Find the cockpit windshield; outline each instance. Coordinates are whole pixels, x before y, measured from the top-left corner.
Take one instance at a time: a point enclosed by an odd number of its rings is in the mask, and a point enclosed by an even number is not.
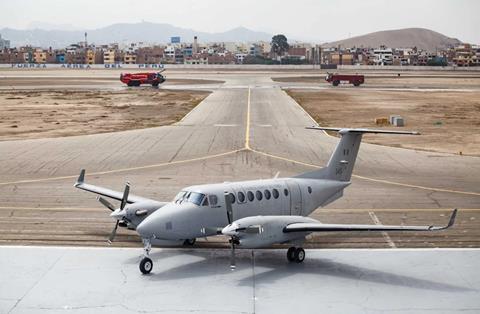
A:
[[[205,194],[195,192],[185,191],[180,191],[174,199],[174,203],[180,204],[181,203],[185,202],[189,202],[194,204],[198,206],[200,206],[201,203],[205,196]]]

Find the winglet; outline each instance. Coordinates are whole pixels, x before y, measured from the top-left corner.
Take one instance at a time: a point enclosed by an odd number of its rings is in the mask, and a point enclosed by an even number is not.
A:
[[[446,227],[447,228],[451,227],[451,225],[452,227],[455,221],[458,209],[455,208],[452,213],[449,221]]]
[[[82,184],[84,183],[85,171],[85,169],[81,169],[80,175],[79,176],[75,184],[73,185],[76,187],[77,187]]]
[[[458,209],[454,209],[451,215],[448,223],[446,226],[438,227],[430,226],[429,230],[435,231],[438,230],[444,230],[449,228],[453,226],[455,221]]]

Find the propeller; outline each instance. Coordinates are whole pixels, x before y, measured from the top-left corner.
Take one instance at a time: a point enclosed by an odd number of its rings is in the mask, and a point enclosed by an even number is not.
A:
[[[107,200],[101,197],[98,197],[98,201],[104,205],[106,207],[112,211],[111,215],[110,216],[115,218],[116,219],[116,223],[111,233],[110,234],[107,242],[110,244],[112,243],[116,235],[117,230],[121,219],[123,218],[125,214],[124,209],[128,202],[128,198],[130,189],[130,183],[128,182],[127,181],[121,201],[120,208],[116,209],[114,205],[112,204]]]
[[[227,213],[227,217],[229,225],[233,224],[233,213],[232,206],[233,198],[231,194],[226,192],[224,195]],[[230,266],[231,270],[235,270],[236,266],[235,259],[235,244],[238,244],[238,239],[233,233],[232,235],[231,233],[229,242],[230,242],[231,253],[230,256]]]

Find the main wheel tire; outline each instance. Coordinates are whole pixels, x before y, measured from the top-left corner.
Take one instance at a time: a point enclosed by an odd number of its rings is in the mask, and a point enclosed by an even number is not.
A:
[[[151,271],[153,267],[153,263],[151,259],[147,257],[144,257],[141,261],[139,265],[139,267],[140,271],[144,274],[149,274]]]
[[[158,87],[159,86],[159,82],[154,82],[156,83],[152,83],[152,87]]]
[[[193,239],[186,239],[183,244],[186,246],[193,246],[196,242],[196,238],[191,238]]]
[[[361,85],[360,84],[359,82],[354,82],[353,85],[357,87]]]
[[[290,263],[291,262],[295,261],[295,254],[296,248],[294,247],[290,247],[287,251],[287,259]]]
[[[295,262],[300,263],[302,263],[304,261],[305,257],[305,252],[303,248],[296,248],[295,251]]]
[[[134,86],[134,82],[132,81],[128,81],[127,86],[131,87]]]
[[[338,80],[334,80],[336,81],[333,81],[333,86],[338,86],[340,82]]]

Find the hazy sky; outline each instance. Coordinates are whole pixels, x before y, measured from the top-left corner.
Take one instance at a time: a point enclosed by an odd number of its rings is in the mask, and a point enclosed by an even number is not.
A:
[[[381,0],[245,0],[238,1],[224,0],[171,0],[167,1],[157,0],[84,0],[80,1],[52,0],[0,0],[0,28],[6,27],[24,29],[36,22],[71,25],[79,29],[92,29],[120,22],[137,22],[146,21],[172,24],[176,26],[209,32],[222,32],[238,26],[271,33],[284,33],[288,37],[302,40],[321,41],[341,39],[380,30],[413,27],[429,28],[451,37],[455,37],[466,42],[480,43],[480,0],[403,0],[399,1]]]

